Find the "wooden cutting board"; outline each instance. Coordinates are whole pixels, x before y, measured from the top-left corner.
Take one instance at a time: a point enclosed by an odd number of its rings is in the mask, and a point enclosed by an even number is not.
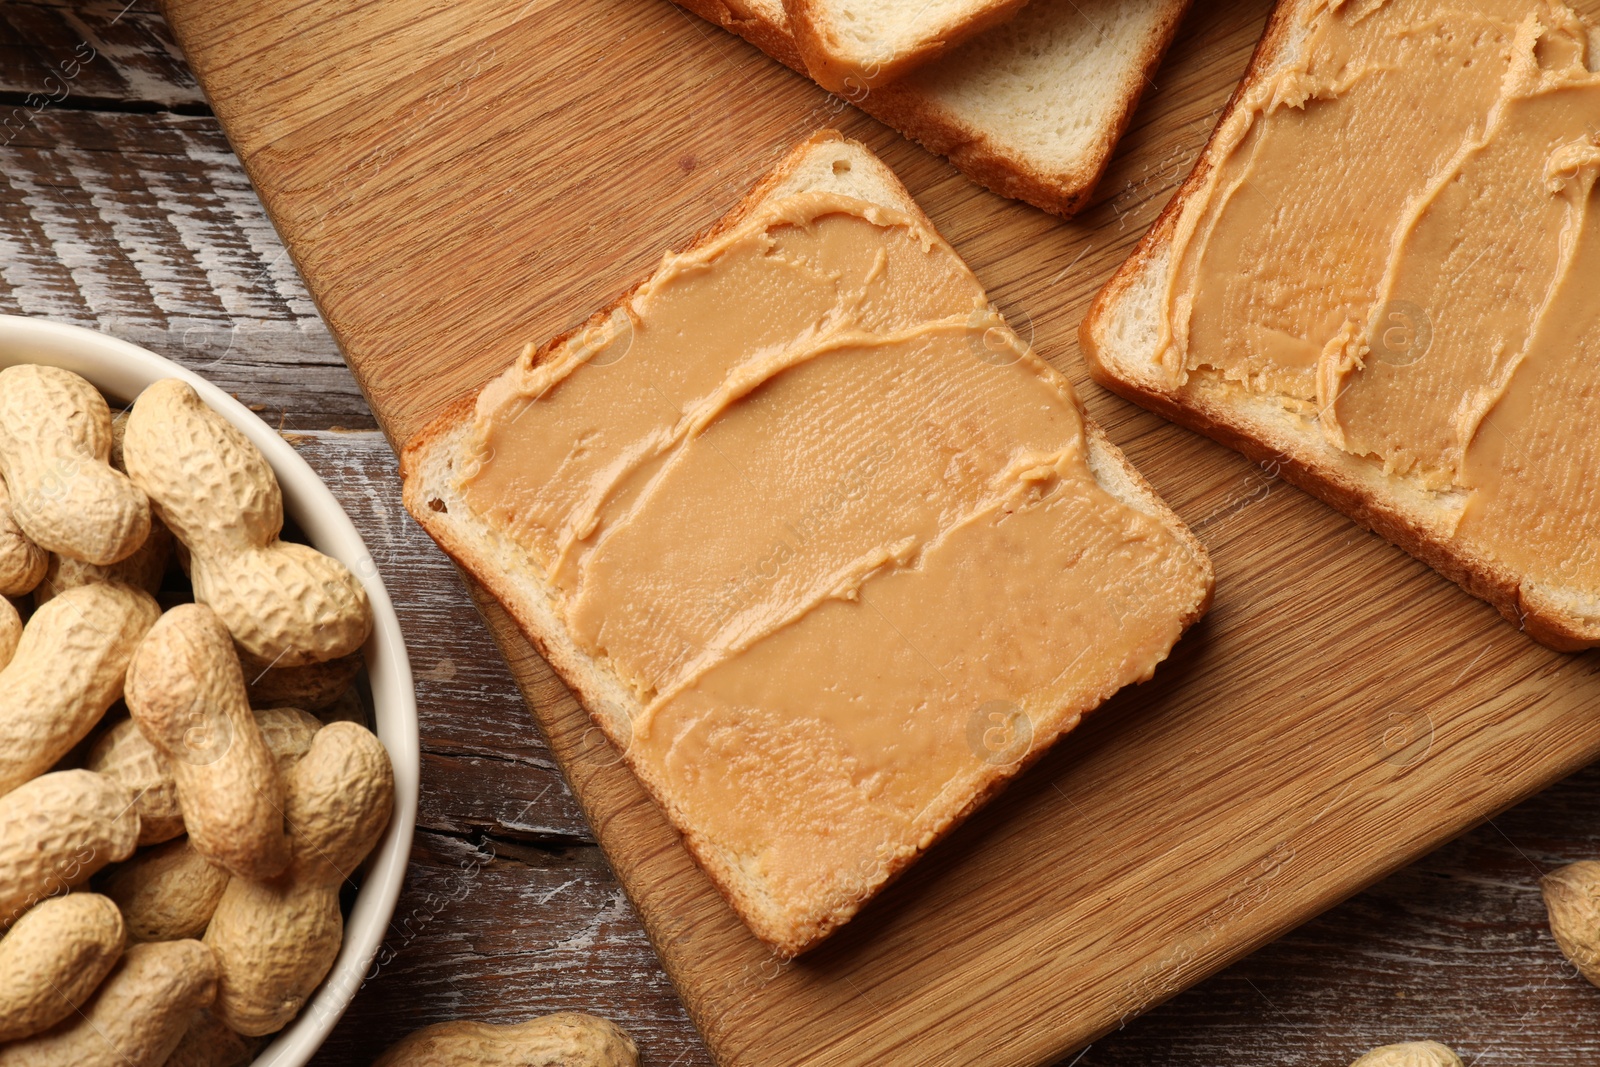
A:
[[[746,933],[565,689],[488,601],[483,607],[536,715],[697,1024],[722,1065],[1041,1065],[1074,1049],[1600,754],[1600,658],[1550,653],[1428,569],[1237,455],[1122,402],[1087,382],[1074,339],[1084,307],[1186,174],[1245,64],[1268,11],[1265,0],[1200,3],[1153,83],[1092,209],[1071,224],[979,190],[946,165],[729,36],[660,0],[167,0],[168,18],[391,440],[401,443],[447,402],[497,373],[522,346],[578,323],[721,214],[797,139],[830,124],[870,144],[898,173],[1022,333],[1079,387],[1091,411],[1213,552],[1217,606],[1148,684],[1119,695],[817,952],[785,965]]]

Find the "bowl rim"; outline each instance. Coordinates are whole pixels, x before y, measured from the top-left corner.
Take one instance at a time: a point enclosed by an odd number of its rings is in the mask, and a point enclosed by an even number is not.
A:
[[[329,973],[293,1021],[252,1060],[255,1067],[302,1067],[323,1043],[364,982],[389,927],[406,874],[417,813],[420,772],[420,741],[414,681],[398,618],[372,556],[358,530],[329,488],[286,440],[239,401],[192,370],[137,345],[88,328],[28,316],[0,315],[0,368],[23,363],[50,364],[79,374],[113,397],[130,402],[146,386],[163,378],[179,378],[193,386],[206,403],[239,429],[264,453],[283,490],[285,509],[316,548],[343,562],[364,585],[373,608],[374,628],[364,649],[376,732],[389,753],[395,774],[394,810],[385,835],[364,864],[365,878],[346,920],[344,941]]]

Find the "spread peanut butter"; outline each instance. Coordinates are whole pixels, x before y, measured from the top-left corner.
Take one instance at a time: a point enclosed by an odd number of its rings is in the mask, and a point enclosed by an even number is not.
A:
[[[811,192],[770,202],[693,252],[672,256],[612,314],[538,360],[530,353],[482,392],[461,489],[470,506],[523,548],[549,579],[572,637],[634,690],[629,759],[687,831],[783,896],[813,900],[820,913],[879,881],[970,805],[975,784],[1047,743],[1120,686],[1147,677],[1175,641],[1207,572],[1172,528],[1109,494],[1093,476],[1084,424],[1069,386],[1008,329],[957,254],[916,219],[842,195]]]
[[[1567,7],[1543,0],[1326,0],[1309,8],[1295,61],[1256,83],[1218,131],[1210,173],[1175,233],[1161,365],[1173,387],[1195,374],[1280,400],[1287,412],[1315,422],[1334,446],[1382,465],[1435,498],[1451,538],[1532,580],[1600,591],[1600,450],[1593,427],[1600,407],[1600,211],[1594,187],[1600,164],[1600,77],[1590,71],[1589,27]]]

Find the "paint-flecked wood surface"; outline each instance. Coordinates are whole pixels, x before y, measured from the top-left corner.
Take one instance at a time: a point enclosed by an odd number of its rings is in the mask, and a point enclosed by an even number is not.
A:
[[[422,810],[411,872],[379,968],[317,1062],[358,1065],[410,1028],[459,1015],[507,1022],[562,1007],[600,1011],[630,1028],[656,1067],[712,1063],[653,954],[641,926],[452,568],[400,509],[392,455],[153,6],[69,2],[0,5],[0,171],[0,311],[47,315],[129,337],[202,370],[280,424],[353,514],[396,598],[418,675],[424,749]],[[1412,563],[1254,468],[1085,384],[1069,337],[1079,308],[1186,171],[1223,97],[1213,82],[1236,72],[1263,8],[1196,13],[1086,227],[1066,229],[1093,247],[1080,260],[1045,241],[1048,264],[1029,266],[1007,256],[1016,233],[1052,235],[1048,220],[994,200],[845,110],[835,119],[885,152],[1016,319],[1031,313],[1036,344],[1078,382],[1088,405],[1212,546],[1229,603],[1172,666],[1203,686],[1214,656],[1239,652],[1246,670],[1262,669],[1235,627],[1255,624],[1263,659],[1290,640],[1316,660],[1264,668],[1277,728],[1254,733],[1255,755],[1221,761],[1256,704],[1165,710],[1143,693],[1106,709],[1101,725],[1019,784],[1018,800],[930,856],[924,897],[976,856],[1058,786],[1086,813],[1105,810],[1095,783],[1073,784],[1129,732],[1147,745],[1174,731],[1182,741],[1164,803],[1092,821],[1072,810],[1055,837],[1126,836],[1129,822],[1198,841],[1175,862],[1149,862],[1141,885],[1085,900],[1108,934],[1119,909],[1207,894],[1209,871],[1235,872],[1211,905],[1165,941],[1172,982],[1196,978],[1218,946],[1316,889],[1376,847],[1422,847],[1416,819],[1469,821],[1464,799],[1529,780],[1537,709],[1492,730],[1468,707],[1496,688],[1504,650],[1519,651],[1494,618]],[[1429,1035],[1455,1044],[1472,1064],[1577,1066],[1600,1062],[1600,993],[1571,975],[1545,929],[1536,887],[1540,870],[1600,853],[1600,773],[1585,770],[1401,871],[1064,1061],[1084,1067],[1340,1067],[1373,1043]],[[549,275],[530,270],[531,335],[582,317],[598,291],[619,289],[658,252],[610,236],[615,211],[570,220],[604,242],[580,285],[570,263]],[[1057,866],[1035,880],[968,894],[955,919],[1005,929],[1073,869]],[[1290,795],[1274,808],[1238,786],[1230,809],[1165,828],[1193,808],[1180,794],[1265,767]],[[783,80],[749,49],[668,11],[662,32],[723,57],[761,89]],[[1019,990],[982,1016],[980,1027],[997,1035],[1031,1027],[1034,1008]],[[1424,659],[1436,648],[1461,659],[1454,701],[1424,686]],[[1548,693],[1595,662],[1521,654],[1549,666]],[[1389,751],[1403,722],[1432,723],[1433,746]],[[704,222],[687,209],[648,238],[670,244]],[[893,932],[917,893],[862,917]],[[668,157],[682,174],[741,165],[740,159]],[[85,46],[95,49],[62,96],[53,76]],[[896,1003],[882,988],[861,981],[857,998],[887,1013]],[[1363,603],[1390,581],[1416,606]],[[1286,553],[1267,576],[1248,557],[1270,543]],[[976,1043],[925,1062],[987,1063]],[[1462,615],[1485,640],[1431,632]],[[1360,579],[1326,588],[1326,557]],[[1359,639],[1327,624],[1344,617],[1371,620]],[[1039,952],[1030,964],[1073,977],[1071,965]],[[622,208],[627,198],[591,176],[589,186]],[[533,189],[559,185],[570,180],[528,170]],[[552,241],[572,252],[572,229],[555,226]],[[1400,693],[1415,713],[1389,723]],[[569,45],[606,52],[613,38]],[[937,929],[909,938],[938,948]],[[723,207],[704,191],[706,219]],[[1270,824],[1265,834],[1234,808]],[[724,179],[730,199],[743,177]]]

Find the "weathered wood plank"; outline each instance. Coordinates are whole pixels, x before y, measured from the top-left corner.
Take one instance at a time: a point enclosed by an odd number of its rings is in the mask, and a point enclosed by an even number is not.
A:
[[[329,1067],[368,1063],[390,1042],[423,1025],[461,1017],[508,1023],[559,1010],[582,1010],[604,1015],[624,1026],[638,1041],[652,1067],[709,1067],[710,1061],[663,973],[622,890],[595,849],[547,852],[490,842],[469,842],[424,832],[418,835],[408,880],[372,977],[313,1063]]]
[[[0,6],[0,124],[12,109],[36,107],[39,97],[53,107],[92,107],[148,110],[165,109],[196,113],[209,112],[204,97],[175,44],[167,25],[151,4],[108,0],[11,0]]]
[[[97,329],[138,343],[192,367],[243,398],[271,421],[292,428],[371,427],[371,414],[241,169],[213,119],[162,114],[125,114],[54,108],[33,115],[0,150],[0,312],[42,316]]]

